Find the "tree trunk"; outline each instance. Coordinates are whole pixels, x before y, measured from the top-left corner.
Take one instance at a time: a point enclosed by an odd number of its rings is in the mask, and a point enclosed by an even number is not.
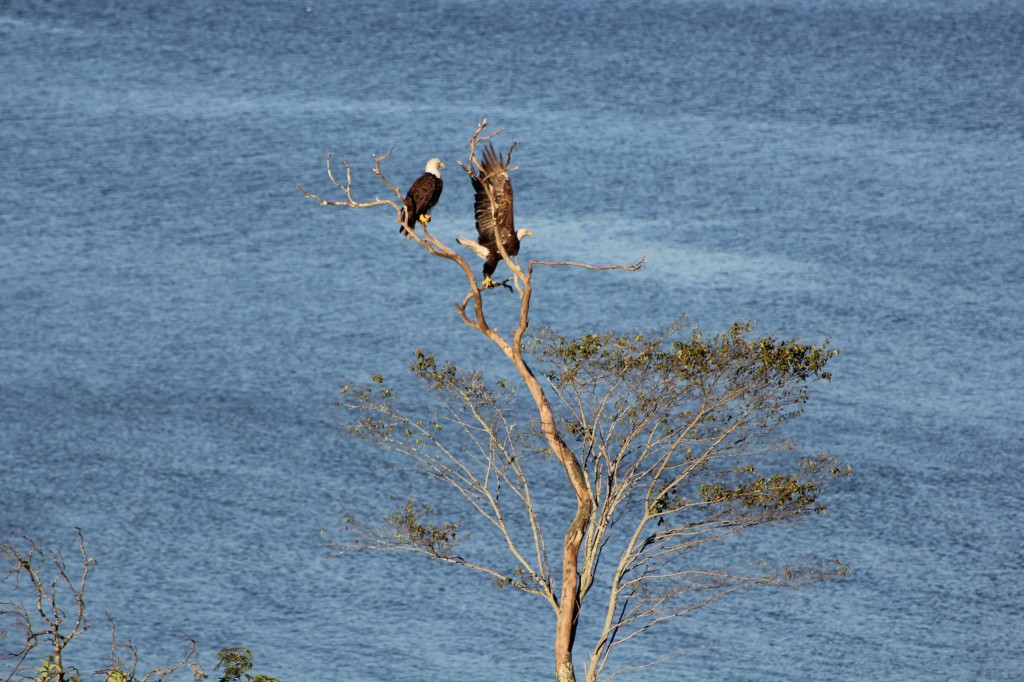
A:
[[[561,437],[554,420],[553,412],[542,387],[522,357],[518,337],[513,344],[510,356],[531,393],[538,410],[543,432],[550,447],[563,466],[577,499],[577,510],[574,518],[564,537],[562,563],[562,581],[555,637],[556,682],[576,682],[572,654],[581,603],[580,587],[579,554],[586,530],[589,524],[594,504],[585,476],[577,459]]]
[[[569,658],[565,661],[563,665],[559,665],[556,671],[556,682],[576,682],[576,679],[570,652]]]
[[[580,585],[578,563],[579,552],[592,509],[589,496],[578,497],[577,513],[564,538],[563,557],[562,587],[556,626],[555,647],[556,677],[557,682],[576,682],[572,654],[580,610]]]
[[[577,498],[577,509],[573,520],[564,536],[562,563],[562,584],[557,617],[554,650],[557,682],[576,682],[572,655],[581,604],[580,570],[578,565],[580,549],[594,509],[595,503],[579,461],[563,440],[556,425],[552,408],[540,383],[524,360],[522,338],[528,326],[528,315],[532,290],[528,276],[524,276],[517,266],[506,258],[506,262],[523,281],[520,321],[510,344],[483,321],[482,300],[477,294],[477,328],[495,343],[512,362],[526,385],[537,408],[542,431],[549,446],[564,468],[569,482]]]

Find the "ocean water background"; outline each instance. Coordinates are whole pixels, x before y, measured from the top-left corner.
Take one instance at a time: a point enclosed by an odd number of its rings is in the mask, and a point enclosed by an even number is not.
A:
[[[341,385],[379,371],[402,388],[413,348],[501,370],[482,341],[460,327],[450,304],[464,295],[462,276],[400,239],[388,211],[327,209],[302,197],[294,184],[327,193],[326,151],[351,160],[362,196],[377,195],[370,155],[396,147],[385,169],[405,186],[433,155],[447,161],[446,189],[431,226],[442,239],[472,232],[471,190],[455,163],[484,115],[516,141],[516,223],[535,229],[523,257],[624,263],[648,256],[639,274],[541,272],[534,319],[566,333],[659,326],[685,315],[710,333],[755,318],[761,331],[840,346],[833,384],[820,388],[793,433],[805,449],[837,452],[856,472],[832,491],[829,517],[763,536],[801,556],[839,556],[854,568],[845,581],[793,593],[749,594],[677,623],[622,656],[623,665],[682,648],[695,653],[623,678],[635,680],[1013,680],[1024,664],[1024,388],[1024,5],[1014,1],[760,0],[613,2],[234,2],[0,2],[0,525],[68,548],[78,525],[100,563],[90,587],[94,629],[77,652],[87,672],[105,662],[105,610],[152,668],[184,652],[183,631],[199,640],[207,667],[218,647],[243,645],[256,651],[257,671],[287,680],[535,680],[550,676],[552,617],[546,608],[477,576],[391,555],[333,558],[320,542],[344,510],[386,507],[390,480],[376,466],[386,455],[346,436],[335,402]],[[495,295],[494,319],[511,313],[513,300]]]

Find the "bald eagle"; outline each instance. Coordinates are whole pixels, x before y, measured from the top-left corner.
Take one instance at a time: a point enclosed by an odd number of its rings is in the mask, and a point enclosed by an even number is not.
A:
[[[430,220],[430,211],[436,204],[442,192],[443,184],[439,169],[445,168],[445,164],[438,158],[431,158],[426,165],[425,172],[415,180],[408,190],[404,200],[403,223],[400,228],[400,233],[408,235],[415,229],[415,224],[417,220],[425,226]]]
[[[514,227],[513,204],[513,193],[508,171],[511,153],[511,147],[503,159],[489,143],[483,151],[482,172],[478,176],[470,176],[475,192],[475,213],[478,238],[476,243],[466,237],[458,237],[457,242],[472,250],[485,260],[483,271],[484,276],[483,289],[496,286],[490,278],[502,257],[497,244],[499,237],[508,257],[518,256],[521,238],[532,235],[530,230],[522,229],[517,232]]]

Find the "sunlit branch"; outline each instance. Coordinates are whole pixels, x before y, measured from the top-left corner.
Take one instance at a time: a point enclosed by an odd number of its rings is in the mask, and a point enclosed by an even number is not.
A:
[[[351,208],[368,208],[383,205],[390,205],[396,212],[400,219],[403,203],[401,191],[386,178],[381,168],[381,163],[393,153],[394,146],[384,154],[379,156],[374,153],[373,158],[375,163],[373,171],[381,180],[397,197],[397,201],[390,199],[383,199],[376,197],[371,201],[359,201],[353,195],[351,169],[347,159],[343,159],[346,179],[344,183],[337,180],[333,169],[332,160],[333,153],[329,151],[327,155],[327,174],[332,183],[345,194],[346,199],[337,201],[329,200],[306,190],[299,184],[295,186],[307,197],[316,200],[321,206],[341,206]]]
[[[599,266],[585,263],[569,261],[552,261],[530,260],[528,270],[532,275],[532,269],[534,265],[553,267],[575,267],[584,269],[601,271],[620,270],[628,271],[632,272],[640,270],[646,261],[646,255],[639,261],[629,265],[615,265]]]

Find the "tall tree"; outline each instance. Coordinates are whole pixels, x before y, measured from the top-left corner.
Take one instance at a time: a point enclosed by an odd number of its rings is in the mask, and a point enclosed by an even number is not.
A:
[[[836,577],[846,570],[838,561],[778,566],[766,561],[745,569],[716,564],[697,550],[752,528],[823,512],[822,486],[850,471],[828,455],[795,457],[778,427],[799,414],[813,382],[831,378],[825,366],[837,352],[829,347],[757,335],[749,323],[709,337],[680,323],[655,333],[596,333],[570,339],[549,329],[527,334],[536,267],[637,270],[642,264],[604,266],[532,260],[521,266],[497,239],[497,247],[512,276],[503,284],[518,297],[518,320],[511,332],[501,333],[486,321],[486,296],[469,263],[425,228],[412,236],[426,251],[463,269],[470,289],[455,310],[464,325],[486,337],[508,360],[518,381],[498,383],[419,351],[411,368],[435,400],[433,411],[406,412],[379,375],[368,385],[344,389],[344,404],[356,413],[352,433],[401,453],[426,476],[455,490],[477,515],[476,524],[444,519],[440,506],[404,500],[380,522],[346,516],[347,535],[336,543],[338,548],[406,550],[485,573],[497,582],[543,598],[555,613],[555,680],[576,680],[574,656],[583,600],[603,603],[584,667],[586,680],[609,679],[618,673],[608,667],[612,652],[644,632],[738,590],[758,586],[789,586]],[[355,200],[347,161],[345,183],[337,182],[328,156],[328,175],[346,197],[334,202],[301,190],[322,204],[358,208],[390,204],[401,222],[401,193],[381,172],[391,151],[375,159],[374,173],[392,190],[396,199]],[[514,562],[511,570],[468,555],[467,535],[487,527]],[[535,494],[538,464],[553,457],[564,472],[564,492],[560,500],[540,502]],[[485,119],[470,138],[468,162],[459,164],[476,186],[492,192],[475,147],[501,132],[484,135]],[[552,558],[544,529],[562,518],[558,551]],[[518,389],[525,389],[532,417],[523,424]],[[572,518],[558,514],[569,503]]]

